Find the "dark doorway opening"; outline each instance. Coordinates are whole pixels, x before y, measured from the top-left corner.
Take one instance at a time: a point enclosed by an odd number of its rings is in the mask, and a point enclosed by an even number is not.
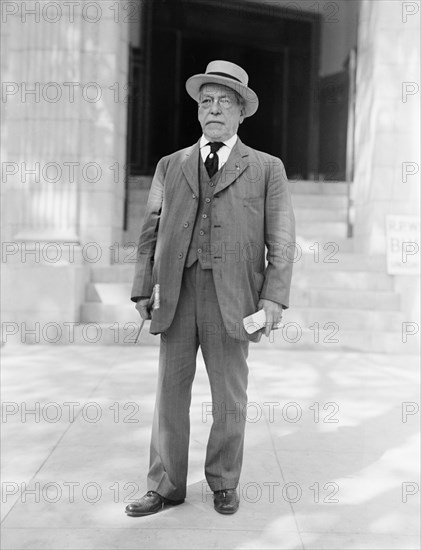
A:
[[[319,90],[320,96],[320,135],[322,139],[319,140],[319,172],[325,180],[342,181],[346,180],[347,131],[350,87],[349,72],[348,68],[340,72],[324,77],[320,78]]]
[[[142,92],[134,95],[131,107],[130,174],[152,174],[159,159],[163,156],[195,143],[202,133],[197,119],[197,106],[185,90],[185,82],[190,75],[203,72],[210,60],[225,59],[241,65],[249,74],[249,85],[258,94],[260,105],[256,114],[241,125],[239,135],[246,144],[282,158],[290,177],[307,179],[317,172],[318,158],[318,130],[317,87],[319,32],[319,19],[317,15],[282,9],[271,4],[217,3],[196,0],[192,2],[180,0],[146,2],[142,51],[133,52],[132,59],[141,75]]]

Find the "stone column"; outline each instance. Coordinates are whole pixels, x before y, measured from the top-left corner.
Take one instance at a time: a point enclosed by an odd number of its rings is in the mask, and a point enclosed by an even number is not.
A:
[[[355,229],[356,250],[370,254],[383,254],[387,253],[386,220],[387,215],[419,216],[420,192],[420,136],[419,132],[420,110],[420,2],[389,0],[363,0],[360,12],[357,67],[356,121],[354,194],[355,200]],[[408,315],[408,320],[413,320],[418,315],[419,293],[419,275],[395,275],[395,288],[402,293],[402,308]]]
[[[4,123],[2,137],[2,213],[4,284],[3,318],[15,321],[40,320],[78,321],[80,305],[83,298],[89,265],[111,264],[111,246],[121,239],[123,216],[127,78],[128,66],[128,12],[123,1],[79,2],[24,1],[2,1],[2,115]]]
[[[419,44],[420,22],[419,3],[393,0],[364,0],[361,5],[359,26],[357,72],[355,159],[355,235],[358,247],[363,252],[382,254],[386,253],[385,226],[385,215],[390,214],[418,215],[419,211],[419,164],[419,115],[420,53]],[[415,168],[407,163],[415,163]]]

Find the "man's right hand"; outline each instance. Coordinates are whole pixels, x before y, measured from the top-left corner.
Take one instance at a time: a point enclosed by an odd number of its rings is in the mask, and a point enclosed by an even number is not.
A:
[[[152,318],[151,315],[150,311],[148,308],[149,303],[149,299],[147,298],[140,298],[136,303],[135,307],[138,311],[140,315],[143,320],[148,320]]]

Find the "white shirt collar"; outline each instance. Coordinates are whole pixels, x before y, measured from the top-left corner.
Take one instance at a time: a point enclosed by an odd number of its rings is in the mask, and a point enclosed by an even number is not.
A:
[[[234,146],[237,140],[238,136],[239,135],[235,134],[232,137],[227,140],[222,142],[226,146],[231,150]],[[209,146],[209,141],[203,134],[200,139],[200,149],[201,149],[206,146]]]

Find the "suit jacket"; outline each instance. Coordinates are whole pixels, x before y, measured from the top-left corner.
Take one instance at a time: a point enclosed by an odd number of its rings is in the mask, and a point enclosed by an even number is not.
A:
[[[295,223],[285,169],[280,159],[245,146],[238,137],[215,188],[211,215],[210,252],[214,280],[221,312],[226,328],[230,334],[238,333],[244,317],[255,312],[259,298],[268,299],[288,307],[295,243]],[[132,301],[151,295],[155,283],[160,283],[160,308],[153,312],[150,333],[157,334],[163,332],[171,325],[178,301],[184,265],[188,251],[198,207],[199,184],[198,180],[199,146],[199,141],[193,146],[183,149],[161,159],[158,163],[149,194],[145,217],[139,241],[135,274],[132,291]],[[239,339],[248,339],[244,334]]]

